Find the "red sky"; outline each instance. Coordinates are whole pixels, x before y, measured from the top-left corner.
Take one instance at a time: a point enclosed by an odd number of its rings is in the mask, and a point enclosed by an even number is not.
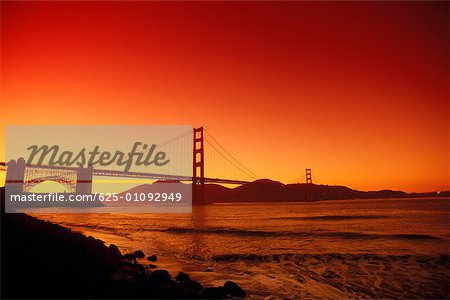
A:
[[[1,137],[4,141],[4,126],[15,124],[180,124],[204,125],[236,157],[261,176],[287,183],[302,175],[307,167],[313,168],[313,178],[316,183],[341,184],[364,190],[388,188],[410,191],[425,191],[449,189],[448,108],[448,3],[374,3],[236,2],[230,3],[84,2],[2,2],[1,7],[1,106]],[[4,160],[3,146],[0,160]]]

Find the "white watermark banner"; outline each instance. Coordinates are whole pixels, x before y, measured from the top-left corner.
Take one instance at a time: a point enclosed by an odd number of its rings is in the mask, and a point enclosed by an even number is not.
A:
[[[105,213],[148,213],[153,212],[172,213],[188,213],[192,211],[192,126],[6,126],[6,153],[7,165],[5,199],[5,212],[10,213],[18,212]]]

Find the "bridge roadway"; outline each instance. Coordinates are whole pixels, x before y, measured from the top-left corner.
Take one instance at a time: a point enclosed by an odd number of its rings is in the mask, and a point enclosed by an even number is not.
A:
[[[173,175],[152,173],[136,172],[129,172],[113,170],[93,169],[93,175],[96,176],[117,177],[134,178],[143,178],[159,180],[182,181],[192,181],[192,177],[190,176]],[[203,179],[205,183],[233,184],[242,184],[249,183],[249,181],[215,178],[211,178],[205,177]],[[46,169],[71,170],[76,171],[80,168],[74,167],[53,166],[43,165],[28,165],[27,163],[26,167]],[[0,167],[4,167],[7,165],[3,162],[0,162]]]

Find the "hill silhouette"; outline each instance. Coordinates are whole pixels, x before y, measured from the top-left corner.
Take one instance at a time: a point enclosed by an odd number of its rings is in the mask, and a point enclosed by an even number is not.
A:
[[[446,197],[450,196],[450,191],[438,193],[434,192],[424,193],[408,193],[401,191],[388,190],[368,191],[361,191],[338,185],[322,185],[298,183],[296,184],[284,184],[280,182],[267,179],[261,179],[234,188],[230,188],[217,184],[205,184],[205,197],[208,202],[216,203],[233,202],[286,202],[328,200],[361,199],[396,198],[429,197]],[[127,192],[132,191],[133,193],[148,192],[152,185],[144,184],[133,188]]]

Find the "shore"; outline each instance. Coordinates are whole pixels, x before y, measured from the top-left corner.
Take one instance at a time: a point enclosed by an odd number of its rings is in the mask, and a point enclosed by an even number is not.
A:
[[[210,262],[205,262],[212,270],[207,270],[203,264],[193,266],[183,265],[189,262],[173,261],[167,257],[158,258],[158,262],[149,262],[146,257],[137,258],[138,264],[122,261],[117,268],[108,273],[114,279],[101,289],[110,289],[112,285],[117,291],[106,297],[153,298],[224,298],[223,288],[212,288],[202,292],[201,283],[192,281],[190,284],[197,287],[196,292],[185,290],[186,285],[175,280],[163,282],[164,292],[156,295],[148,286],[142,291],[140,287],[139,278],[151,278],[152,269],[169,279],[165,269],[172,274],[178,274],[182,269],[206,286],[222,286],[225,278],[237,283],[246,291],[248,298],[272,300],[277,299],[387,299],[450,299],[450,254],[422,255],[416,254],[398,255],[376,254],[325,253],[309,254],[287,253],[282,254],[263,255],[249,254],[213,255]],[[51,224],[52,230],[68,231],[65,227],[56,225],[27,216],[19,216],[35,223]],[[80,235],[85,239],[104,247],[111,252],[111,247],[104,246],[102,241]],[[137,249],[127,249],[132,253]],[[157,266],[164,269],[153,269]],[[107,261],[106,266],[112,266]],[[146,263],[153,266],[148,268]],[[149,283],[144,281],[144,286]]]
[[[246,299],[430,299],[450,299],[450,263],[448,221],[448,200],[386,201],[352,201],[331,203],[299,204],[288,208],[278,205],[247,205],[243,210],[241,205],[206,206],[189,216],[143,215],[70,215],[48,214],[33,215],[13,214],[2,215],[2,246],[2,268],[2,296],[15,297],[68,298],[223,298],[243,291],[227,281],[236,282],[246,293]],[[426,228],[422,224],[435,224]]]
[[[213,266],[217,272],[228,272],[242,275],[239,281],[249,294],[256,298],[267,299],[279,299],[286,297],[293,299],[439,299],[450,299],[450,255],[399,255],[355,254],[281,254],[279,255],[220,255],[212,258],[214,262]],[[274,276],[275,271],[279,276]]]
[[[116,245],[105,246],[104,242],[91,236],[86,237],[80,233],[73,232],[68,228],[35,218],[25,214],[3,214],[1,220],[2,257],[1,276],[2,284],[1,299],[14,298],[57,298],[61,299],[70,298],[159,298],[182,299],[222,299],[231,297],[244,298],[246,293],[234,282],[226,281],[223,286],[205,287],[200,283],[191,279],[189,275],[181,272],[174,277],[166,270],[153,270],[151,264],[158,257],[150,255],[147,260],[145,254],[141,251],[123,255]],[[138,259],[149,264],[137,263]]]

